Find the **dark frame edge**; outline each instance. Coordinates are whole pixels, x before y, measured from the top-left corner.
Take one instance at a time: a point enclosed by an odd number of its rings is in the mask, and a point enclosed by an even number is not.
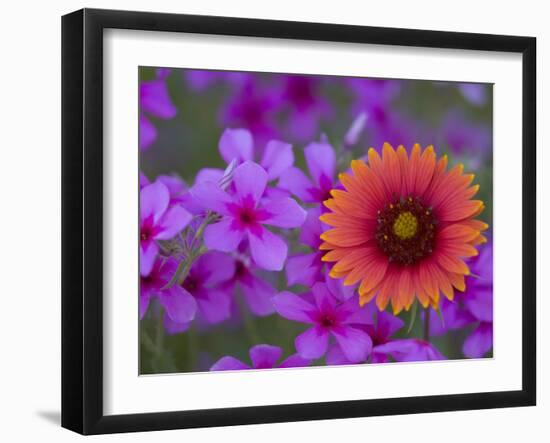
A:
[[[380,416],[491,409],[525,406],[534,406],[533,397],[525,390],[512,391],[399,398],[296,404],[187,411],[177,411],[107,416],[103,416],[90,431],[90,434],[103,434],[215,427],[318,420],[372,417]]]
[[[83,49],[84,35],[84,12],[80,10],[62,17],[62,197],[62,362],[61,423],[63,427],[80,433],[84,432],[83,412],[84,408],[83,383],[84,378],[83,351],[83,323],[84,319],[83,304],[83,205],[83,146],[84,102],[83,97],[84,75],[84,53]]]
[[[529,405],[536,405],[536,388],[537,384],[536,375],[537,358],[536,351],[536,343],[537,263],[537,244],[536,240],[537,232],[537,168],[536,159],[537,155],[536,118],[536,50],[537,42],[535,37],[526,38],[522,56],[522,151],[523,155],[522,162],[522,193],[523,199],[522,218],[523,230],[522,303],[522,387],[529,399]]]

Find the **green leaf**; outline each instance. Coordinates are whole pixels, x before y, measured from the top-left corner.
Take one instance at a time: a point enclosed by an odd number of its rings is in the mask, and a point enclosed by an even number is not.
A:
[[[178,282],[183,275],[182,281],[185,277],[186,277],[190,267],[189,260],[181,260],[178,265],[176,270],[174,274],[170,280],[166,285],[161,288],[161,290],[165,290],[168,289]]]
[[[408,334],[410,333],[415,323],[417,315],[418,306],[418,302],[415,298],[415,300],[413,303],[411,312],[410,317],[407,333]]]
[[[439,318],[442,323],[443,328],[445,328],[445,324],[444,317],[443,317],[441,312],[439,308],[439,307],[436,309],[434,309]]]

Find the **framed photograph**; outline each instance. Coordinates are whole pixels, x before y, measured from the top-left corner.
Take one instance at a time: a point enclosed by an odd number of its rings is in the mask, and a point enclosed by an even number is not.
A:
[[[84,9],[62,17],[62,171],[63,175],[62,426],[83,434],[93,434],[535,405],[536,399],[535,311],[536,213],[535,78],[536,43],[535,38],[232,18]]]

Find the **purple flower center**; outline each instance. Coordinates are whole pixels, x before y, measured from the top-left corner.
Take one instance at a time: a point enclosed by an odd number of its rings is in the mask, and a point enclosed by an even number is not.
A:
[[[140,228],[140,240],[145,242],[151,239],[156,235],[157,231],[154,226],[152,217],[150,217],[142,221]]]
[[[318,324],[319,324],[324,328],[328,329],[332,328],[337,325],[337,320],[333,313],[320,313],[318,320]]]
[[[378,123],[377,124],[381,126],[385,126],[388,122],[388,117],[386,111],[380,106],[375,106],[371,111],[371,116],[374,121]]]
[[[166,282],[163,276],[157,263],[156,262],[148,276],[140,276],[140,283],[142,288],[151,289],[162,287]]]
[[[186,278],[182,284],[182,287],[186,289],[187,291],[191,293],[195,291],[201,287],[202,283],[200,279],[199,279],[195,276],[191,274],[189,274]]]
[[[260,227],[260,223],[269,217],[269,213],[261,208],[256,208],[256,204],[253,197],[250,195],[246,195],[239,204],[232,203],[227,206],[231,212],[235,222],[234,226],[237,229],[249,229],[256,232]]]
[[[285,93],[286,97],[302,110],[309,107],[315,103],[315,98],[312,81],[305,77],[291,77],[287,83]]]
[[[140,231],[140,238],[142,241],[146,241],[150,239],[152,236],[152,229],[148,226],[144,226]]]
[[[238,260],[237,260],[235,264],[235,271],[234,276],[236,279],[240,279],[245,276],[246,272],[246,267],[244,263],[242,261]]]
[[[262,108],[261,104],[256,101],[250,100],[244,105],[241,111],[241,116],[244,121],[250,123],[252,127],[257,125],[257,123],[261,121],[262,112]]]
[[[309,188],[308,190],[314,201],[321,203],[331,198],[331,194],[330,193],[333,188],[333,184],[331,179],[324,174],[319,177],[319,188]]]
[[[240,222],[245,226],[249,226],[254,225],[257,223],[257,219],[256,214],[254,210],[250,208],[242,208],[239,213],[238,217]]]
[[[379,329],[374,329],[374,328],[369,330],[369,334],[371,338],[374,347],[375,346],[381,345],[387,343],[388,340],[385,334],[380,331]]]
[[[234,104],[233,108],[230,112],[232,118],[240,122],[254,132],[258,132],[264,129],[270,108],[269,104],[265,98],[253,96],[253,92],[246,89],[242,96],[237,98],[237,103]]]

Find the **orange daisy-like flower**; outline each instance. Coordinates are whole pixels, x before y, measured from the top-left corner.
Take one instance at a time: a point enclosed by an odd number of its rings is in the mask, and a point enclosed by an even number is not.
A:
[[[332,190],[330,199],[324,205],[330,210],[319,218],[333,228],[323,233],[321,249],[328,252],[322,257],[325,262],[334,262],[330,275],[334,278],[344,278],[345,285],[353,285],[359,282],[360,301],[362,305],[375,298],[379,309],[383,311],[391,300],[394,313],[410,308],[416,297],[423,307],[438,307],[441,292],[452,301],[455,289],[465,291],[465,277],[470,271],[463,259],[479,254],[475,246],[487,241],[481,232],[489,228],[487,224],[475,219],[484,209],[483,201],[472,200],[480,185],[471,186],[474,174],[463,174],[463,164],[447,170],[447,156],[437,159],[432,145],[422,151],[418,144],[414,146],[409,156],[402,145],[396,150],[386,142],[383,147],[382,159],[372,147],[368,153],[368,165],[360,159],[351,162],[353,174],[341,173],[339,178],[345,190]]]

